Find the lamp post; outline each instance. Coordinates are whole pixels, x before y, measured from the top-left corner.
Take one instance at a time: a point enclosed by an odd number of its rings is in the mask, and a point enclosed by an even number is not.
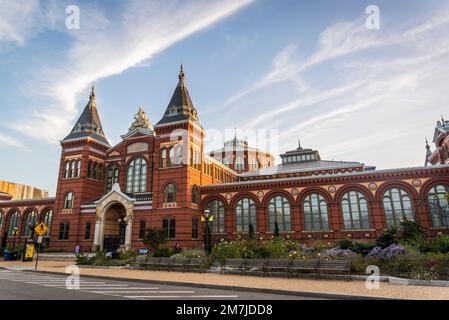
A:
[[[14,260],[17,256],[16,252],[15,251],[16,239],[19,229],[18,227],[14,227],[13,232],[13,247],[12,251],[13,257]]]
[[[209,222],[213,221],[213,213],[212,215],[209,209],[205,209],[202,218],[201,216],[201,221],[205,222],[204,239],[204,244],[205,254],[210,255],[212,247],[211,246],[211,238],[210,231]]]

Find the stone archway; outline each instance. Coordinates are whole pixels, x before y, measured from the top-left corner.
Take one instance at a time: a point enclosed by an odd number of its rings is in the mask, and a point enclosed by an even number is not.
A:
[[[133,216],[134,200],[121,192],[118,184],[115,184],[112,190],[102,198],[96,202],[96,221],[93,251],[100,251],[107,249],[105,245],[109,246],[108,239],[112,238],[113,246],[117,247],[118,250],[128,250],[132,248],[131,241]]]

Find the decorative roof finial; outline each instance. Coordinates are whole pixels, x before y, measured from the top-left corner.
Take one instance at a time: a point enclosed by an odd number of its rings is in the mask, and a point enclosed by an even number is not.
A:
[[[91,92],[89,97],[91,100],[95,98],[95,83],[92,84]]]
[[[181,63],[179,76],[179,80],[184,80],[184,75],[185,77],[184,72],[184,67],[182,63]]]
[[[298,150],[302,149],[299,137],[298,140]]]
[[[444,125],[445,121],[442,113],[441,115],[442,125]]]
[[[238,129],[234,128],[235,133],[234,138],[235,142],[237,139],[237,130]]]
[[[426,149],[430,149],[430,147],[428,143],[427,136],[425,140],[426,142]]]

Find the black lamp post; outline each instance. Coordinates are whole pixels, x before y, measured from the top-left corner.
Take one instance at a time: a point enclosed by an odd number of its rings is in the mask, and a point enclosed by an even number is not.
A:
[[[16,251],[15,253],[16,238],[18,234],[19,229],[18,227],[14,227],[13,232],[13,247],[12,251],[13,257],[14,260],[17,256]]]
[[[210,255],[212,247],[211,246],[211,238],[209,222],[212,221],[213,221],[213,215],[211,214],[209,209],[205,209],[201,220],[205,222],[204,241],[205,254]]]

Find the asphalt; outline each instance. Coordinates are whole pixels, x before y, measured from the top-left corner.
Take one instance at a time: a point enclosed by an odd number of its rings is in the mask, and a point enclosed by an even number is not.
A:
[[[326,297],[273,294],[262,292],[254,292],[232,289],[216,289],[187,285],[178,285],[143,282],[128,280],[113,280],[100,277],[90,277],[79,276],[79,288],[73,288],[74,281],[68,284],[73,287],[67,287],[67,276],[48,273],[40,273],[25,271],[0,269],[0,300],[124,300],[240,300],[295,300],[326,299]]]

